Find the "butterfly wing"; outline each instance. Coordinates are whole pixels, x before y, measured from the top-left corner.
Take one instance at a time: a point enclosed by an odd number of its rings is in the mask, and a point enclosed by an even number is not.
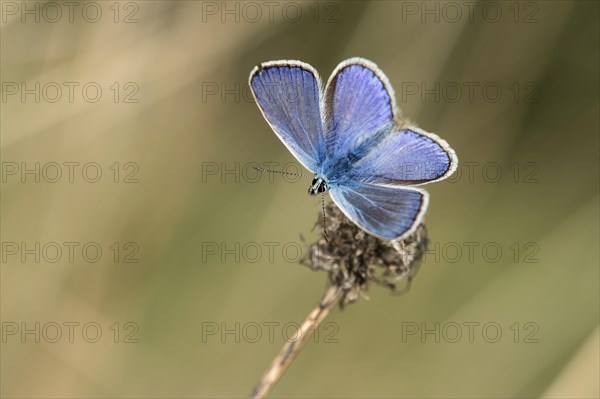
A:
[[[392,185],[421,184],[446,178],[453,173],[457,165],[456,154],[446,142],[435,135],[414,127],[406,127],[399,131],[400,115],[396,106],[394,93],[388,79],[378,67],[370,61],[360,58],[352,58],[341,63],[332,74],[325,89],[325,103],[327,134],[327,154],[329,158],[336,160],[348,158],[354,163],[351,178],[355,180]],[[335,162],[329,167],[335,170]]]
[[[325,103],[327,134],[327,155],[331,158],[344,157],[349,154],[353,154],[357,157],[362,156],[362,151],[374,145],[395,128],[398,114],[393,90],[387,78],[375,64],[365,59],[359,58],[351,58],[339,64],[330,77],[325,90]]]
[[[290,151],[307,169],[314,172],[325,157],[325,143],[321,107],[321,81],[315,69],[309,65],[298,61],[271,61],[254,68],[250,75],[249,85],[257,103],[264,117],[280,139]]]
[[[325,99],[327,142],[326,147],[327,157],[335,161],[327,163],[326,175],[339,177],[338,168],[344,167],[341,180],[331,186],[330,195],[347,217],[368,233],[383,239],[395,239],[405,237],[414,231],[422,219],[428,204],[428,194],[422,190],[406,186],[440,180],[452,174],[457,166],[456,154],[445,141],[434,135],[411,126],[399,131],[400,117],[395,101],[395,95],[387,78],[374,63],[360,58],[352,58],[340,64],[329,79],[325,91]],[[346,164],[341,160],[349,160],[350,166]]]
[[[386,240],[401,239],[411,234],[421,222],[428,204],[428,194],[420,189],[409,187],[400,187],[377,185],[366,183],[354,182],[347,185],[334,186],[330,190],[330,195],[345,215],[363,230],[370,234]]]
[[[452,174],[456,169],[458,162],[456,154],[447,142],[435,135],[414,127],[410,127],[401,131],[396,131],[389,135],[376,146],[372,147],[363,157],[355,162],[350,173],[351,179],[373,183],[391,185],[423,184],[444,179]]]

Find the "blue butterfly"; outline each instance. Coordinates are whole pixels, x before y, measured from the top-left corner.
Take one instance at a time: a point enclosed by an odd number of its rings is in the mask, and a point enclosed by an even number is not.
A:
[[[315,174],[308,192],[312,195],[329,191],[331,198],[347,217],[367,233],[382,239],[401,239],[411,234],[422,221],[428,204],[428,193],[414,186],[445,179],[456,170],[458,159],[453,149],[441,138],[411,125],[401,118],[396,105],[394,92],[386,76],[373,62],[361,58],[351,58],[339,64],[332,74],[323,91],[320,77],[313,67],[303,62],[286,60],[266,62],[253,69],[249,78],[249,85],[263,116],[283,143],[302,165]]]

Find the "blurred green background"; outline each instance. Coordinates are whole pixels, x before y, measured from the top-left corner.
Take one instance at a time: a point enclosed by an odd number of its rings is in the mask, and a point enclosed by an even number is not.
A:
[[[334,309],[315,341],[310,342],[271,393],[272,397],[529,398],[599,398],[599,3],[594,1],[478,2],[296,2],[102,1],[73,7],[60,3],[2,1],[1,41],[2,251],[1,280],[1,396],[9,398],[244,397],[251,389],[290,334],[324,292],[326,276],[296,264],[300,233],[311,240],[321,200],[307,196],[308,182],[256,176],[247,166],[252,162],[280,168],[294,160],[263,119],[247,88],[248,73],[263,60],[296,59],[311,63],[326,79],[337,63],[354,55],[375,61],[394,85],[402,113],[426,130],[438,133],[452,145],[461,160],[460,176],[426,187],[432,196],[426,222],[432,246],[409,293],[399,297],[373,286],[365,299],[342,311]]]

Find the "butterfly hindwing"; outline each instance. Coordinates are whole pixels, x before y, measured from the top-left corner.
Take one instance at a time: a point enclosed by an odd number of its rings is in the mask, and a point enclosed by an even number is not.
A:
[[[428,205],[428,194],[422,190],[410,187],[399,187],[376,185],[365,183],[353,183],[348,185],[332,187],[329,192],[333,200],[348,218],[369,234],[388,240],[400,239],[412,233],[421,221]]]
[[[250,73],[249,84],[258,105],[263,115],[280,139],[298,160],[308,169],[314,172],[319,164],[323,161],[325,153],[324,129],[321,114],[321,81],[316,71],[310,65],[297,61],[275,61],[262,64]]]

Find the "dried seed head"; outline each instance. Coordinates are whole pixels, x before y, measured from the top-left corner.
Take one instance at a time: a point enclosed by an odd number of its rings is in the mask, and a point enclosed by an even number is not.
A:
[[[325,207],[324,215],[321,213],[315,227],[323,226],[323,218],[327,227],[327,241],[321,232],[321,237],[315,242],[309,245],[305,256],[301,259],[301,263],[315,270],[327,271],[330,285],[337,285],[343,289],[344,294],[340,303],[342,307],[357,300],[363,292],[368,289],[369,282],[388,288],[394,293],[402,293],[407,291],[414,276],[418,270],[422,256],[427,247],[427,241],[425,225],[421,223],[412,235],[402,240],[387,241],[379,239],[365,233],[346,217],[333,202],[329,202]]]

